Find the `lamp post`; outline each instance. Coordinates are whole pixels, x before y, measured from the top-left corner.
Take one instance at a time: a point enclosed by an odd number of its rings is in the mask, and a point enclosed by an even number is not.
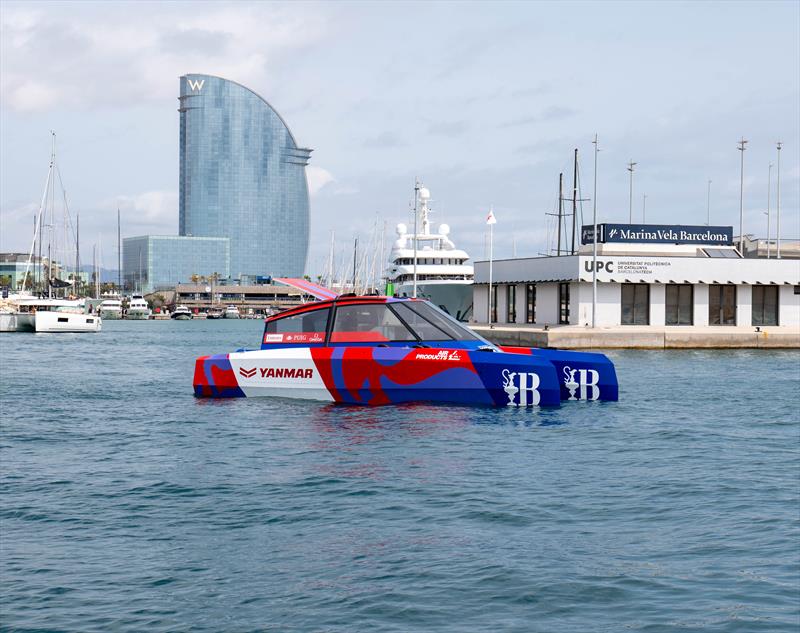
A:
[[[740,177],[740,233],[739,248],[740,256],[744,257],[744,243],[743,220],[743,164],[744,152],[748,141],[742,137],[736,148],[741,152]]]
[[[710,178],[707,182],[707,221],[706,225],[710,227],[710,205],[711,187],[712,181]]]
[[[777,185],[776,202],[777,224],[776,247],[776,255],[779,260],[781,257],[781,225],[780,202],[780,153],[782,146],[782,142],[777,142]]]
[[[596,328],[597,283],[597,243],[598,239],[597,228],[597,207],[596,203],[597,197],[597,160],[599,149],[597,133],[593,139],[594,150],[594,174],[593,197],[593,246],[592,287],[592,328]]]
[[[632,224],[632,217],[633,195],[633,179],[634,167],[638,164],[631,160],[628,164],[627,168],[630,173],[630,182],[629,205],[629,224]]]

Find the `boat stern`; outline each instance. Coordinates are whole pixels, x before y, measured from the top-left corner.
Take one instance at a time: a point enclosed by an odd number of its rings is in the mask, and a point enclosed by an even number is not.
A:
[[[246,395],[239,386],[236,375],[231,365],[228,354],[203,356],[196,359],[193,383],[195,397],[202,397],[225,398],[230,397],[242,397]]]

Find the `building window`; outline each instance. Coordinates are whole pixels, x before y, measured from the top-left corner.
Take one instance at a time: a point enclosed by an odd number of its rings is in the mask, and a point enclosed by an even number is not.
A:
[[[536,288],[535,284],[526,284],[526,323],[535,323],[536,317],[535,315],[536,311]]]
[[[559,324],[570,324],[570,283],[559,283]]]
[[[753,285],[752,290],[752,325],[757,326],[778,325],[778,286]]]
[[[622,293],[621,304],[622,310],[621,323],[624,325],[649,325],[649,284],[638,284],[628,283],[622,285]]]
[[[491,324],[497,322],[497,285],[493,285],[491,291],[490,321]]]
[[[507,285],[506,304],[506,311],[507,323],[516,323],[516,285]]]
[[[693,325],[693,286],[690,284],[668,284],[666,287],[666,306],[665,321],[666,325]]]
[[[709,286],[709,325],[736,325],[736,285],[727,285],[715,284]]]

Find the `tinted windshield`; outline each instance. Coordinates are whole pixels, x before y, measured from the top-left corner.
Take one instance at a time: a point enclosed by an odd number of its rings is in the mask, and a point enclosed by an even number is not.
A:
[[[415,341],[415,338],[386,304],[379,304],[347,305],[337,307],[334,325],[330,339],[330,343],[374,342],[393,341]]]
[[[390,305],[423,341],[460,340],[470,340],[485,341],[470,330],[449,317],[427,302],[395,302]]]

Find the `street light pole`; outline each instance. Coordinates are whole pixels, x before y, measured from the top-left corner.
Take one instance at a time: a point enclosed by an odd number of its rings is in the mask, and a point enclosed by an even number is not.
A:
[[[742,137],[736,148],[741,152],[740,177],[740,233],[739,248],[740,256],[744,257],[744,242],[743,219],[743,164],[744,152],[748,141]]]
[[[633,179],[634,167],[638,164],[631,160],[628,164],[627,168],[630,173],[630,182],[629,205],[629,224],[632,224],[632,217],[633,195]]]
[[[776,203],[777,207],[776,211],[777,215],[777,224],[776,247],[777,258],[781,259],[781,225],[780,202],[780,153],[782,146],[782,142],[777,142],[777,150],[778,154],[777,161],[777,193],[776,197],[777,199]]]
[[[709,179],[707,185],[707,226],[710,226],[710,206],[711,186],[713,180]]]
[[[597,199],[597,160],[599,148],[597,135],[596,133],[593,141],[594,149],[594,174],[593,197],[593,246],[592,287],[592,328],[596,328],[597,285],[597,244],[598,240],[597,227],[597,207],[596,203]]]

